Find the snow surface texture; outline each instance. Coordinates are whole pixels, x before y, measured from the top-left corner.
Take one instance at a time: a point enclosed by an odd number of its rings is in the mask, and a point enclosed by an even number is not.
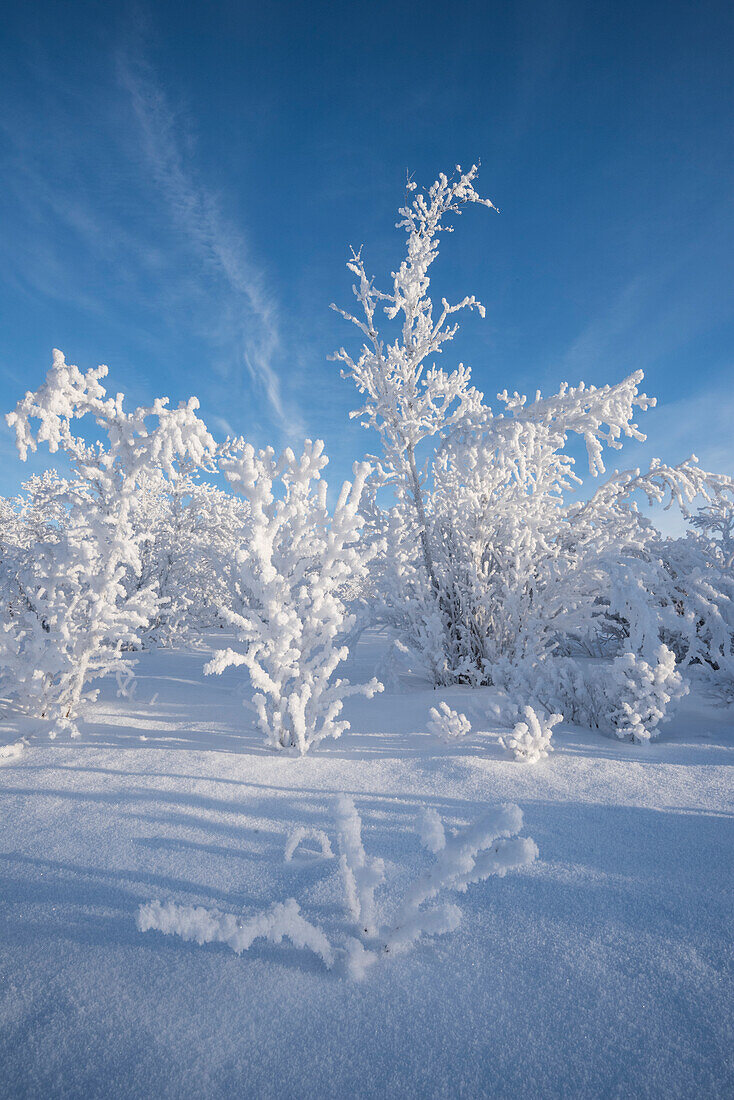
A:
[[[653,746],[620,742],[564,724],[554,729],[555,753],[543,767],[518,767],[497,744],[508,725],[486,719],[503,697],[491,689],[433,688],[405,675],[396,690],[346,703],[351,732],[302,758],[276,755],[263,746],[260,730],[244,725],[237,669],[206,679],[200,672],[212,649],[142,653],[135,699],[117,698],[115,680],[105,680],[79,741],[49,740],[38,724],[5,716],[0,724],[2,743],[30,739],[24,753],[0,766],[2,921],[0,932],[0,1091],[3,1096],[145,1097],[548,1096],[722,1097],[733,1094],[731,891],[734,884],[734,726],[730,709],[713,707],[694,689]],[[518,803],[542,858],[458,895],[464,919],[451,935],[420,939],[411,951],[369,968],[364,982],[344,981],[313,952],[259,937],[240,958],[223,942],[202,948],[179,937],[138,932],[133,917],[156,895],[177,907],[256,915],[295,897],[305,918],[335,943],[345,918],[343,875],[337,859],[318,859],[305,837],[290,863],[283,861],[286,839],[301,825],[324,831],[336,850],[334,799],[345,791],[358,808],[366,858],[383,858],[386,884],[374,891],[380,927],[395,927],[408,888],[437,863],[445,844],[500,803]],[[472,721],[473,736],[443,745],[424,728],[429,708],[442,699]],[[344,669],[354,684],[370,680],[385,650],[382,639],[366,635]],[[351,950],[356,961],[370,951],[355,934]]]
[[[0,762],[14,760],[21,756],[25,748],[27,743],[24,738],[14,743],[2,746],[0,746]]]

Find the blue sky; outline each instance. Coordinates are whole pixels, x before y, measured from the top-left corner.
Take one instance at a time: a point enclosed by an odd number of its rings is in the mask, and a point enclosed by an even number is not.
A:
[[[708,466],[734,474],[734,277],[732,168],[734,163],[734,7],[729,3],[370,3],[35,3],[7,7],[0,54],[2,203],[0,207],[0,403],[4,412],[44,377],[55,345],[82,368],[107,362],[112,386],[140,404],[165,393],[175,402],[194,392],[215,435],[231,430],[275,447],[308,435],[325,437],[334,481],[374,443],[347,416],[356,399],[327,355],[354,335],[328,304],[349,305],[351,280],[344,266],[348,245],[363,245],[368,266],[382,281],[400,260],[403,235],[393,228],[407,169],[423,184],[458,163],[482,160],[481,188],[501,210],[470,209],[444,244],[435,273],[436,294],[476,294],[487,306],[487,320],[469,314],[441,365],[465,361],[487,397],[504,388],[549,391],[561,381],[612,382],[640,366],[660,405],[642,419],[649,443],[630,449],[627,465],[655,455],[677,462],[694,450]],[[5,427],[0,436],[0,493],[14,492],[24,474]]]

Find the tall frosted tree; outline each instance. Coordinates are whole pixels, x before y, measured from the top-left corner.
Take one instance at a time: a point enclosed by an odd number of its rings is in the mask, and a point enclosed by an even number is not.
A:
[[[538,662],[563,647],[605,637],[614,651],[625,649],[650,657],[660,647],[661,607],[670,607],[668,577],[651,545],[658,535],[640,516],[634,500],[642,495],[658,502],[665,494],[684,505],[700,492],[712,500],[730,489],[730,480],[703,474],[692,459],[672,468],[656,462],[645,475],[636,470],[614,474],[586,504],[576,504],[570,495],[580,483],[568,445],[574,435],[584,440],[591,478],[605,474],[604,449],[619,450],[625,438],[644,441],[634,417],[656,403],[640,391],[641,370],[612,386],[563,385],[550,397],[501,392],[494,410],[471,384],[470,370],[461,363],[449,373],[434,364],[458,331],[453,315],[466,308],[485,312],[474,296],[436,308],[430,295],[429,271],[438,256],[440,235],[453,230],[450,223],[470,206],[494,206],[476,191],[477,166],[450,179],[443,174],[424,194],[411,185],[397,225],[406,232],[406,256],[393,274],[389,293],[376,288],[360,254],[352,254],[347,266],[355,278],[356,313],[337,310],[361,332],[362,344],[356,356],[341,348],[335,357],[364,400],[354,414],[380,437],[381,455],[375,460],[372,490],[383,499],[372,522],[387,548],[373,569],[377,617],[392,627],[397,644],[425,667],[436,684],[492,682],[504,666]]]

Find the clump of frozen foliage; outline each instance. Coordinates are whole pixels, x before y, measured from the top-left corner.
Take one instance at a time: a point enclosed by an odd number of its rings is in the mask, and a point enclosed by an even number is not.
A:
[[[668,716],[670,704],[685,695],[688,690],[675,666],[675,654],[662,644],[658,649],[654,662],[649,663],[632,653],[626,653],[617,657],[612,666],[612,678],[620,685],[618,691],[610,691],[612,705],[609,720],[617,737],[643,743],[658,736],[658,727]]]
[[[384,548],[372,561],[373,619],[388,626],[400,648],[427,671],[435,684],[507,685],[506,669],[527,669],[530,680],[542,676],[542,665],[562,657],[581,655],[612,658],[629,652],[651,666],[659,644],[674,636],[676,657],[696,661],[711,639],[717,651],[723,644],[719,620],[730,601],[711,568],[690,586],[691,569],[672,569],[655,527],[639,513],[638,499],[686,507],[699,494],[713,507],[733,491],[733,480],[701,472],[694,457],[674,467],[654,461],[648,471],[615,471],[587,501],[575,502],[570,495],[579,482],[568,443],[575,436],[584,440],[591,477],[604,475],[604,448],[619,450],[624,439],[644,440],[634,417],[656,403],[641,391],[642,371],[610,386],[564,385],[550,397],[501,392],[495,410],[471,384],[470,370],[462,364],[449,373],[433,364],[457,331],[452,316],[464,307],[484,312],[473,296],[435,308],[429,293],[429,269],[438,256],[439,237],[452,229],[450,221],[471,206],[493,206],[476,191],[477,168],[443,177],[401,209],[398,226],[406,231],[407,250],[387,292],[376,288],[360,254],[352,254],[347,266],[355,278],[356,313],[338,310],[361,333],[362,346],[354,356],[343,348],[335,355],[364,400],[355,415],[379,436],[381,451],[371,481],[370,535]],[[388,486],[394,502],[379,506],[380,491]]]
[[[644,743],[659,736],[659,726],[671,717],[671,706],[686,694],[689,690],[676,666],[674,653],[664,645],[659,645],[649,661],[631,652],[622,653],[612,660],[576,660],[572,658],[558,658],[549,660],[529,671],[521,669],[507,672],[515,691],[532,698],[536,707],[549,713],[556,709],[562,711],[567,721],[594,728],[622,739]]]
[[[429,713],[428,729],[434,735],[447,742],[463,737],[471,731],[471,725],[469,719],[462,713],[454,710],[443,700],[438,707],[431,707]]]
[[[369,467],[364,463],[354,463],[354,482],[345,482],[332,512],[327,506],[327,484],[320,475],[327,462],[322,441],[306,441],[300,458],[287,448],[278,459],[271,448],[258,452],[244,441],[220,464],[230,484],[249,504],[249,545],[236,554],[238,581],[248,600],[239,610],[223,610],[226,619],[236,628],[243,650],[223,649],[204,669],[217,674],[230,666],[246,665],[255,693],[253,700],[260,726],[270,747],[304,752],[327,737],[339,737],[350,724],[339,717],[346,697],[353,694],[373,695],[383,687],[376,679],[357,687],[333,675],[349,653],[343,639],[355,622],[341,595],[346,579],[364,576],[371,551],[359,540],[363,522],[358,509]]]
[[[563,716],[559,714],[552,714],[548,716],[540,715],[530,706],[524,706],[523,711],[525,720],[516,723],[510,735],[506,738],[500,738],[499,743],[512,754],[515,760],[526,763],[535,763],[547,757],[554,750],[551,743],[553,727],[563,720]]]
[[[171,411],[163,398],[149,406],[125,412],[122,393],[108,398],[101,381],[108,374],[105,365],[82,374],[77,367],[66,363],[61,351],[54,351],[53,365],[43,385],[34,393],[29,392],[6,419],[14,427],[21,460],[45,442],[51,452],[64,451],[72,470],[69,478],[48,477],[29,482],[30,492],[37,496],[27,511],[44,511],[51,521],[44,526],[36,524],[36,536],[14,547],[8,555],[13,561],[5,579],[14,596],[0,635],[0,671],[3,691],[32,714],[50,721],[52,737],[61,728],[77,736],[76,718],[97,693],[87,685],[105,674],[120,672],[131,665],[124,652],[136,646],[139,632],[147,627],[162,605],[155,584],[139,585],[142,569],[141,551],[146,535],[134,528],[133,514],[140,485],[152,475],[173,478],[180,460],[201,464],[214,453],[214,442],[196,413],[198,402],[193,398]],[[72,433],[72,422],[89,417],[108,439],[90,445]]]
[[[399,901],[390,908],[396,914],[386,925],[380,923],[374,891],[386,881],[383,860],[366,855],[362,838],[362,822],[352,798],[341,794],[334,803],[339,854],[339,865],[349,922],[341,946],[335,947],[322,930],[304,918],[295,899],[273,905],[270,910],[247,918],[199,907],[152,901],[139,907],[136,920],[140,932],[155,930],[202,944],[221,941],[238,953],[247,950],[258,937],[277,944],[287,937],[296,947],[308,949],[320,957],[328,969],[340,960],[349,978],[360,980],[377,961],[410,950],[422,937],[453,932],[461,921],[461,910],[445,895],[465,892],[468,886],[532,863],[539,854],[534,840],[518,836],[523,823],[522,811],[515,805],[502,806],[463,831],[448,837],[437,811],[428,808],[418,820],[418,830],[424,847],[436,857],[433,864],[410,883]],[[324,856],[332,856],[330,843],[324,831],[303,827],[292,832],[285,851],[288,863],[301,840],[309,836],[319,839]]]

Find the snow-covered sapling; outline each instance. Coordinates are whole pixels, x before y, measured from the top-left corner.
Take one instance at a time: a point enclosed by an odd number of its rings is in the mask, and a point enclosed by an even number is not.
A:
[[[616,658],[612,666],[610,679],[617,684],[617,691],[611,690],[610,721],[618,738],[643,743],[648,742],[659,735],[659,725],[669,717],[669,706],[687,693],[688,689],[675,665],[675,656],[669,648],[661,644],[653,660],[648,662],[632,653],[623,654]]]
[[[443,740],[449,742],[462,737],[469,733],[471,729],[471,724],[465,714],[454,710],[443,700],[437,708],[431,707],[429,714],[428,728],[431,733]]]
[[[232,487],[246,498],[250,508],[250,542],[237,554],[236,567],[242,591],[250,594],[247,604],[238,611],[223,609],[224,617],[236,628],[243,650],[223,649],[205,666],[205,672],[218,674],[231,665],[246,665],[255,693],[253,700],[260,726],[270,747],[303,753],[326,737],[339,737],[350,723],[339,717],[346,697],[357,693],[370,697],[383,689],[377,679],[355,686],[333,675],[349,653],[344,641],[355,622],[342,597],[345,581],[363,578],[371,551],[359,541],[362,522],[358,507],[369,469],[367,463],[355,463],[353,482],[345,482],[332,512],[327,505],[327,485],[320,475],[327,462],[322,441],[306,441],[300,458],[288,449],[277,459],[271,448],[257,453],[251,445],[243,443],[221,465]]]
[[[518,722],[508,737],[499,739],[499,743],[512,754],[515,760],[526,763],[534,763],[548,756],[550,752],[554,751],[551,742],[553,727],[564,719],[561,714],[552,714],[548,716],[540,715],[530,706],[526,706],[522,709],[526,720]]]
[[[391,924],[379,927],[374,892],[385,880],[383,860],[366,855],[362,839],[362,821],[352,799],[344,794],[336,798],[335,809],[341,876],[352,929],[340,947],[334,948],[322,930],[301,916],[297,902],[292,898],[248,919],[210,909],[150,901],[137,909],[137,927],[142,931],[156,930],[200,943],[223,942],[239,953],[248,949],[258,936],[279,944],[285,936],[296,946],[309,949],[321,957],[328,969],[340,957],[350,978],[360,980],[379,959],[410,949],[422,936],[449,932],[458,926],[462,911],[440,897],[448,891],[464,892],[469,885],[531,863],[539,854],[533,839],[517,836],[522,826],[522,813],[516,805],[504,805],[463,831],[448,837],[437,811],[427,808],[417,821],[422,843],[435,857],[435,863],[408,886]],[[300,840],[310,836],[320,840],[324,857],[332,854],[328,838],[321,830],[301,826],[290,835],[285,858],[291,858]]]

